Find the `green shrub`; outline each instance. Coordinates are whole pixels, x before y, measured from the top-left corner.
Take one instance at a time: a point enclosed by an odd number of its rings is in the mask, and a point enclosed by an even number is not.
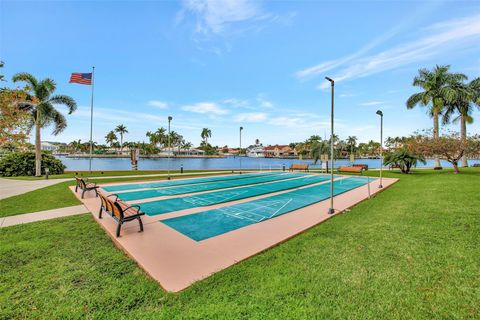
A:
[[[24,152],[14,152],[6,155],[0,159],[0,176],[30,176],[35,174],[35,153],[30,151]],[[64,173],[65,165],[59,160],[49,153],[43,152],[41,164],[42,172],[43,174],[45,172],[45,168],[49,168],[49,174],[60,174]]]
[[[405,148],[400,148],[393,151],[387,152],[384,157],[384,165],[392,165],[400,168],[401,172],[407,174],[409,173],[412,166],[416,166],[418,162],[426,164],[425,158],[421,155],[418,155],[412,152]]]

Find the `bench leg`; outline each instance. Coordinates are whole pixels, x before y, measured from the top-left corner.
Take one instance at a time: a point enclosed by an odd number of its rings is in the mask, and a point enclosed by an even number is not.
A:
[[[142,223],[141,217],[136,218],[138,219],[140,228],[140,232],[143,232],[143,221]]]
[[[84,199],[85,189],[84,189],[82,193],[81,198]]]
[[[98,215],[99,219],[102,219],[102,213],[103,209],[104,208],[100,207],[99,214]]]
[[[116,233],[116,237],[120,237],[120,233],[122,224],[122,222],[119,222],[117,226]]]
[[[76,185],[75,190],[76,193],[78,190],[78,185]]]

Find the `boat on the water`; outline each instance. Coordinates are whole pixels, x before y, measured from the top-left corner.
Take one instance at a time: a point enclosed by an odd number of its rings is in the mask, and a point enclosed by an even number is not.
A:
[[[263,146],[253,146],[255,147],[248,148],[247,151],[247,157],[256,158],[265,158],[265,154]]]

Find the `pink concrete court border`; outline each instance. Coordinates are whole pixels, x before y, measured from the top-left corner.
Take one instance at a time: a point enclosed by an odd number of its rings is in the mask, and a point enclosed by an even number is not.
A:
[[[143,216],[144,232],[138,232],[138,223],[135,221],[124,224],[120,238],[115,238],[116,221],[104,213],[103,219],[98,219],[98,213],[100,206],[100,199],[92,192],[85,195],[85,199],[80,199],[80,193],[75,194],[85,205],[99,225],[103,228],[116,244],[167,291],[172,292],[178,292],[190,286],[195,282],[206,278],[215,273],[266,250],[334,216],[327,214],[329,206],[329,199],[320,202],[286,214],[198,242],[157,221],[262,198],[290,191],[289,190],[216,205],[196,208],[154,216]],[[368,198],[368,184],[333,197],[336,215]],[[371,195],[378,193],[395,183],[399,179],[383,178],[383,189],[378,189],[379,179],[370,182]],[[352,176],[343,176],[337,179],[347,178]],[[74,193],[74,187],[70,188]],[[136,183],[132,181],[127,183]]]

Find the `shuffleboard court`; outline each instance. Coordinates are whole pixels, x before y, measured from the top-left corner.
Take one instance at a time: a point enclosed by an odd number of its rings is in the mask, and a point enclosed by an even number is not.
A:
[[[122,200],[126,201],[137,200],[156,197],[177,195],[191,193],[236,187],[283,180],[307,176],[307,174],[289,173],[281,173],[283,174],[270,175],[230,181],[222,181],[197,184],[160,189],[156,189],[117,193],[118,197]]]
[[[134,183],[102,187],[105,191],[110,192],[124,191],[140,189],[169,187],[201,183],[205,183],[218,181],[222,181],[244,179],[252,177],[264,176],[269,175],[281,174],[281,172],[263,172],[259,173],[243,174],[227,175],[208,177],[199,178],[180,180],[172,180],[155,182],[141,183]]]
[[[311,205],[329,198],[331,183],[318,185],[296,190],[273,196],[229,206],[188,215],[163,220],[159,221],[188,237],[194,240],[199,241],[223,234],[243,227],[269,219]],[[355,177],[340,180],[334,182],[334,195],[338,195],[364,185],[368,183],[367,178]]]
[[[311,175],[297,179],[277,181],[264,184],[243,187],[231,190],[223,190],[188,196],[177,198],[138,203],[142,211],[151,216],[188,209],[197,207],[213,205],[262,195],[296,188],[322,182],[330,179],[330,175]]]

